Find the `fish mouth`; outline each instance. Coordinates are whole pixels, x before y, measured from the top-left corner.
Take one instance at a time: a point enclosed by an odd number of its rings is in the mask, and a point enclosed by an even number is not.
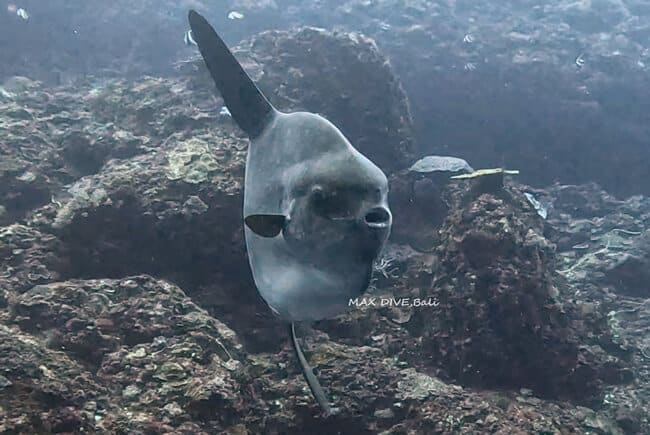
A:
[[[377,207],[368,211],[364,217],[364,221],[366,225],[370,228],[377,229],[382,229],[389,228],[391,224],[392,218],[391,214],[389,210],[383,207]]]

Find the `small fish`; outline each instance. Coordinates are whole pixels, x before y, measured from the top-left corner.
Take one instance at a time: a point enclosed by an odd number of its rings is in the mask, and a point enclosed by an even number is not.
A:
[[[383,22],[382,21],[379,25],[379,28],[384,31],[387,31],[391,29],[391,28],[390,24]]]
[[[585,64],[584,53],[580,53],[575,59],[574,62],[576,66],[578,69],[582,68]]]
[[[548,210],[545,206],[538,201],[531,193],[525,192],[524,194],[527,199],[529,202],[534,208],[537,213],[542,219],[546,219],[547,218]]]
[[[0,99],[3,98],[8,99],[12,99],[16,96],[13,93],[6,90],[1,86],[0,87]]]
[[[51,203],[55,204],[58,208],[62,208],[63,206],[64,205],[53,196],[51,198]]]
[[[26,10],[22,8],[18,8],[16,11],[16,15],[25,20],[27,20],[29,19],[29,15]]]
[[[463,39],[463,42],[468,44],[473,42],[474,40],[474,39],[471,34],[466,34]]]
[[[473,63],[469,62],[464,65],[464,70],[469,71],[474,71],[476,69],[476,65]]]
[[[184,35],[184,43],[189,46],[190,45],[194,45],[196,46],[197,44],[193,37],[191,28],[190,30],[187,30]]]
[[[236,11],[232,11],[228,14],[227,18],[232,20],[237,19],[243,19],[244,17],[245,16],[241,13]]]

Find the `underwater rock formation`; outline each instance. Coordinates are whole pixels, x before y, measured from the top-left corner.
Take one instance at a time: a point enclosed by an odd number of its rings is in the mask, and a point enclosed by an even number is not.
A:
[[[234,332],[195,305],[177,286],[145,276],[135,276],[117,280],[79,280],[38,285],[13,300],[10,306],[10,324],[19,326],[21,332],[10,340],[2,340],[3,351],[0,365],[11,384],[4,386],[3,395],[15,396],[5,410],[4,431],[59,431],[55,424],[65,425],[66,431],[95,430],[113,432],[117,430],[142,430],[160,424],[180,423],[190,420],[216,420],[225,427],[242,416],[237,373],[241,368],[241,349]],[[52,408],[51,416],[24,415],[30,402],[35,412],[40,406]],[[63,413],[69,414],[64,422],[56,423]],[[0,334],[9,334],[9,329],[3,326]]]
[[[0,100],[0,127],[3,133],[0,145],[0,224],[13,222],[24,218],[29,211],[50,202],[54,194],[60,192],[63,186],[85,175],[97,172],[110,158],[127,158],[144,152],[149,138],[134,135],[131,130],[123,130],[104,117],[104,110],[118,110],[110,104],[117,97],[99,102],[105,104],[102,111],[90,105],[98,101],[97,96],[101,83],[93,80],[91,84],[82,85],[77,89],[48,88],[41,83],[31,83],[12,93],[11,99]]]
[[[593,333],[598,320],[583,318],[561,297],[554,280],[554,247],[543,235],[542,222],[517,188],[507,188],[494,194],[477,194],[468,186],[463,186],[464,191],[452,186],[450,211],[440,230],[440,243],[436,251],[440,260],[430,285],[421,287],[421,297],[435,297],[440,304],[434,311],[419,310],[411,321],[411,328],[423,337],[422,350],[431,364],[464,385],[498,388],[528,388],[541,397],[565,398],[592,403],[600,399],[602,383],[630,382],[630,373],[623,362],[604,355],[597,349],[589,349],[585,325]],[[602,342],[612,342],[605,331]]]
[[[650,298],[650,292],[647,283],[650,278],[650,236],[646,223],[650,218],[650,202],[647,198],[640,196],[631,197],[625,200],[617,200],[594,184],[583,186],[556,186],[545,193],[545,201],[553,208],[549,220],[553,225],[553,230],[548,233],[557,240],[561,251],[560,258],[562,266],[559,271],[571,282],[584,285],[588,283],[607,288],[616,293],[628,296]]]
[[[15,224],[0,228],[0,273],[0,289],[12,293],[22,293],[36,285],[60,279],[66,272],[68,266],[65,252],[65,247],[54,235],[41,232],[32,227],[19,224]]]
[[[647,270],[636,270],[637,275],[609,275],[616,271],[621,259],[630,257],[647,258],[647,233],[650,220],[650,198],[638,195],[622,201],[617,200],[594,183],[585,185],[555,185],[543,190],[531,190],[550,209],[545,231],[548,236],[557,246],[557,270],[563,281],[564,294],[585,313],[606,313],[606,327],[613,332],[614,346],[603,346],[611,351],[616,347],[625,351],[621,355],[628,358],[637,375],[634,388],[625,385],[608,387],[602,408],[617,416],[618,423],[628,433],[644,433],[648,418],[639,416],[648,415],[648,399],[650,395],[650,334],[650,300],[647,296],[647,286],[639,288],[639,278],[643,278]]]
[[[21,333],[18,328],[0,324],[0,366],[2,370],[0,377],[0,433],[55,433],[81,431],[92,432],[96,426],[95,416],[101,417],[113,407],[107,399],[108,389],[95,380],[93,375],[85,370],[81,363],[73,360],[63,353],[48,349],[40,341],[30,334]]]

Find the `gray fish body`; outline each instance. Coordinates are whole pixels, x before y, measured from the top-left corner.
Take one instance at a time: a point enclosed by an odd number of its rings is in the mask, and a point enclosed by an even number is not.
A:
[[[214,81],[234,119],[250,138],[245,175],[244,214],[246,246],[255,283],[261,295],[275,313],[289,322],[328,318],[344,312],[351,298],[356,298],[366,290],[369,284],[373,264],[389,235],[392,219],[387,202],[388,185],[386,176],[380,169],[353,147],[337,127],[321,116],[308,112],[283,113],[276,110],[252,81],[220,37],[203,17],[191,10],[189,17],[192,33]]]
[[[193,37],[213,79],[233,119],[250,138],[245,175],[244,198],[244,216],[246,245],[253,277],[259,292],[272,310],[290,325],[290,338],[304,376],[316,400],[327,415],[336,413],[302,353],[294,329],[295,321],[330,318],[344,311],[352,298],[356,298],[369,287],[373,264],[389,236],[392,220],[387,201],[388,183],[385,174],[367,158],[357,151],[333,124],[321,116],[307,112],[283,113],[273,108],[205,18],[191,10],[188,17]]]
[[[387,202],[388,183],[386,177],[380,169],[355,149],[338,129],[323,117],[309,112],[282,113],[278,112],[259,137],[251,141],[247,159],[244,196],[244,216],[260,214],[278,214],[288,218],[281,235],[274,237],[262,237],[246,226],[245,235],[250,264],[258,291],[271,308],[283,318],[292,321],[329,318],[345,311],[350,299],[360,296],[368,287],[373,263],[390,232],[390,215]],[[373,226],[366,222],[366,216],[374,211],[385,215],[376,217],[382,224]],[[324,199],[325,207],[320,207],[314,196],[315,189]]]

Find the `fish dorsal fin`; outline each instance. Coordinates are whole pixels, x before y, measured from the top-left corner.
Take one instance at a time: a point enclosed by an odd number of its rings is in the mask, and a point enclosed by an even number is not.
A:
[[[226,45],[206,19],[194,10],[190,10],[188,16],[193,38],[196,42],[213,80],[234,120],[245,133],[252,139],[259,136],[276,112],[274,108],[247,74]]]

